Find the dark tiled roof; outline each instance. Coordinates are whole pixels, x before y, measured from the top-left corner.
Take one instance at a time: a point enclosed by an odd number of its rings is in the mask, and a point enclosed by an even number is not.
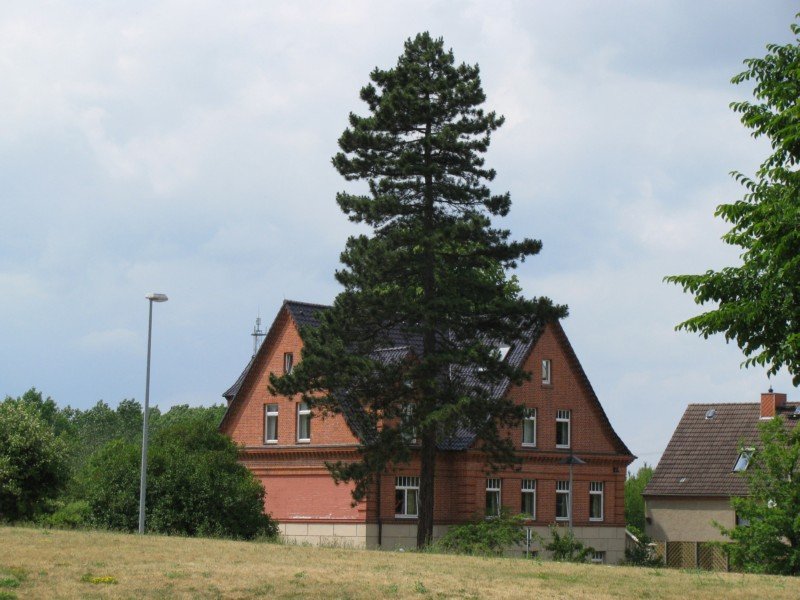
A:
[[[238,392],[242,385],[246,377],[250,370],[255,359],[255,356],[253,356],[245,367],[242,372],[232,386],[221,395],[229,402],[233,399]]]
[[[742,475],[733,471],[742,446],[758,447],[758,425],[760,421],[760,403],[719,403],[715,404],[692,404],[687,407],[644,493],[648,496],[739,496],[747,494],[746,480]],[[711,409],[715,412],[713,418],[705,418]],[[793,409],[795,404],[787,406]]]
[[[305,326],[316,327],[319,325],[318,314],[327,310],[331,307],[325,305],[315,304],[289,300],[285,300],[284,305],[288,310],[293,319],[300,328]]]

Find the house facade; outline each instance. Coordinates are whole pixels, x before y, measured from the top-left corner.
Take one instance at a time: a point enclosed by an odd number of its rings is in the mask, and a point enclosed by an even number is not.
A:
[[[646,533],[661,546],[667,565],[685,568],[728,569],[727,561],[720,548],[710,542],[727,542],[716,524],[730,529],[737,524],[737,516],[731,505],[731,498],[748,495],[746,481],[742,474],[747,468],[750,456],[759,443],[758,422],[784,414],[794,415],[796,404],[787,403],[786,394],[769,392],[762,394],[759,403],[728,403],[692,404],[687,407],[649,483],[643,493],[646,509]]]
[[[522,461],[517,469],[489,472],[470,432],[463,432],[439,443],[435,476],[434,537],[440,536],[448,526],[498,512],[501,506],[513,513],[527,513],[529,528],[546,537],[550,523],[567,525],[571,506],[575,535],[597,550],[595,560],[615,563],[623,557],[625,540],[624,489],[626,467],[635,458],[612,428],[559,322],[542,325],[524,347],[512,348],[506,357],[535,375],[527,382],[499,391],[526,408],[526,418],[518,428],[505,432],[512,440]],[[342,414],[320,415],[295,398],[271,395],[268,389],[269,373],[285,373],[300,359],[302,347],[301,327],[315,325],[324,306],[285,301],[261,345],[234,385],[224,395],[229,405],[219,429],[241,446],[240,460],[260,478],[266,490],[265,510],[278,521],[283,536],[303,543],[334,543],[371,548],[414,548],[420,467],[416,458],[390,472],[382,473],[363,501],[353,504],[349,484],[336,485],[325,467],[325,462],[357,460],[361,431],[356,407],[342,406]],[[567,461],[573,455],[586,463],[574,466],[571,489]]]

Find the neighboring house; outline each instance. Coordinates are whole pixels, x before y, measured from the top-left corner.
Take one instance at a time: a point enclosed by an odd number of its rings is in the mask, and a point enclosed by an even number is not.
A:
[[[509,396],[528,408],[526,420],[508,435],[513,439],[522,461],[518,468],[488,474],[482,455],[474,448],[475,436],[464,430],[439,443],[435,484],[435,536],[440,536],[449,525],[470,521],[483,514],[496,514],[501,505],[513,513],[528,512],[530,527],[546,537],[550,523],[566,524],[572,495],[575,535],[596,549],[597,561],[616,562],[623,557],[625,540],[624,491],[626,467],[635,459],[611,426],[559,322],[539,326],[529,342],[509,349],[506,358],[535,375],[519,387],[504,387],[496,393]],[[219,429],[241,445],[241,459],[262,481],[266,490],[265,508],[279,523],[284,537],[302,542],[390,548],[415,547],[419,459],[382,475],[363,501],[353,504],[350,485],[336,485],[325,467],[325,461],[357,460],[359,440],[365,433],[359,405],[342,405],[342,414],[320,415],[295,398],[271,395],[268,389],[269,374],[288,372],[301,357],[300,327],[317,325],[316,315],[325,306],[285,301],[257,352],[232,387],[224,395],[229,405]],[[570,491],[568,466],[562,463],[573,454],[587,463],[574,467],[573,487]],[[413,352],[413,348],[399,347],[385,350],[399,356]]]
[[[796,405],[786,403],[786,393],[762,393],[760,403],[736,403],[692,404],[688,406],[676,429],[643,494],[646,505],[646,533],[666,551],[666,563],[671,566],[728,569],[723,553],[708,542],[727,541],[714,523],[730,528],[736,524],[736,515],[731,505],[731,497],[747,495],[747,484],[740,471],[746,470],[752,449],[756,447],[759,438],[758,423],[782,413],[793,413]]]

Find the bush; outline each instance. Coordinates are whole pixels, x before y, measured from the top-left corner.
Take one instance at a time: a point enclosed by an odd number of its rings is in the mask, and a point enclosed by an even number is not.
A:
[[[504,510],[499,517],[493,518],[482,518],[475,522],[451,527],[442,538],[438,540],[431,546],[431,550],[448,553],[487,556],[500,556],[511,546],[525,542],[524,526],[526,515],[511,515]]]
[[[88,502],[80,500],[65,503],[60,501],[51,507],[52,513],[41,516],[38,521],[40,524],[50,527],[66,529],[73,529],[84,526],[89,522],[91,514],[90,508]]]
[[[275,522],[264,513],[264,488],[247,468],[237,462],[237,448],[229,438],[218,433],[213,423],[203,420],[189,420],[162,427],[154,433],[149,449],[146,512],[147,527],[149,531],[171,534],[227,537],[249,539],[256,537],[275,537],[278,531]],[[116,440],[103,447],[91,460],[81,477],[93,525],[132,532],[138,528],[138,509],[140,462],[140,445]]]
[[[584,545],[581,541],[576,538],[571,530],[567,529],[563,534],[559,533],[559,527],[552,525],[550,527],[551,541],[545,545],[545,549],[552,553],[552,559],[556,561],[580,563],[586,562],[595,551],[592,547]]]
[[[636,528],[631,526],[627,529],[638,539],[625,549],[625,555],[624,564],[632,566],[655,567],[664,566],[662,559],[657,556],[654,551],[651,538]]]
[[[67,476],[63,445],[37,411],[12,398],[0,403],[0,519],[15,520],[30,519],[40,513],[45,502],[58,494],[66,482]]]

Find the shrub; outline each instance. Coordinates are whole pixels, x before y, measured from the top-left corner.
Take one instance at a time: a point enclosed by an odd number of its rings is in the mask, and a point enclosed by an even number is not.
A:
[[[63,445],[37,411],[19,402],[9,399],[0,404],[0,519],[16,520],[30,519],[40,512],[43,505],[47,500],[56,496],[65,484],[67,476]]]
[[[545,545],[545,549],[552,553],[552,559],[556,561],[582,563],[587,561],[595,550],[589,546],[585,546],[581,541],[576,538],[571,530],[567,529],[563,534],[559,533],[559,527],[552,525],[550,527],[551,541]]]
[[[91,512],[88,502],[80,500],[65,503],[60,501],[52,507],[53,513],[44,515],[39,519],[39,523],[46,526],[65,529],[74,529],[85,525],[90,522]]]
[[[237,462],[237,448],[229,438],[218,433],[213,423],[201,420],[191,420],[162,427],[154,433],[149,449],[146,512],[148,530],[170,534],[228,537],[250,539],[260,536],[275,537],[278,531],[275,522],[264,513],[264,488],[247,468]],[[103,447],[90,461],[82,477],[92,522],[99,526],[133,532],[138,526],[138,514],[140,445],[117,440]]]
[[[451,527],[442,538],[438,540],[431,546],[431,550],[448,553],[487,556],[500,556],[511,546],[523,543],[525,539],[525,532],[524,527],[525,515],[512,515],[504,510],[499,517],[493,518],[482,518],[475,522]]]
[[[627,529],[637,538],[632,544],[625,548],[625,555],[624,564],[632,566],[657,567],[663,566],[663,561],[655,553],[652,544],[651,538],[635,527],[632,526]]]

